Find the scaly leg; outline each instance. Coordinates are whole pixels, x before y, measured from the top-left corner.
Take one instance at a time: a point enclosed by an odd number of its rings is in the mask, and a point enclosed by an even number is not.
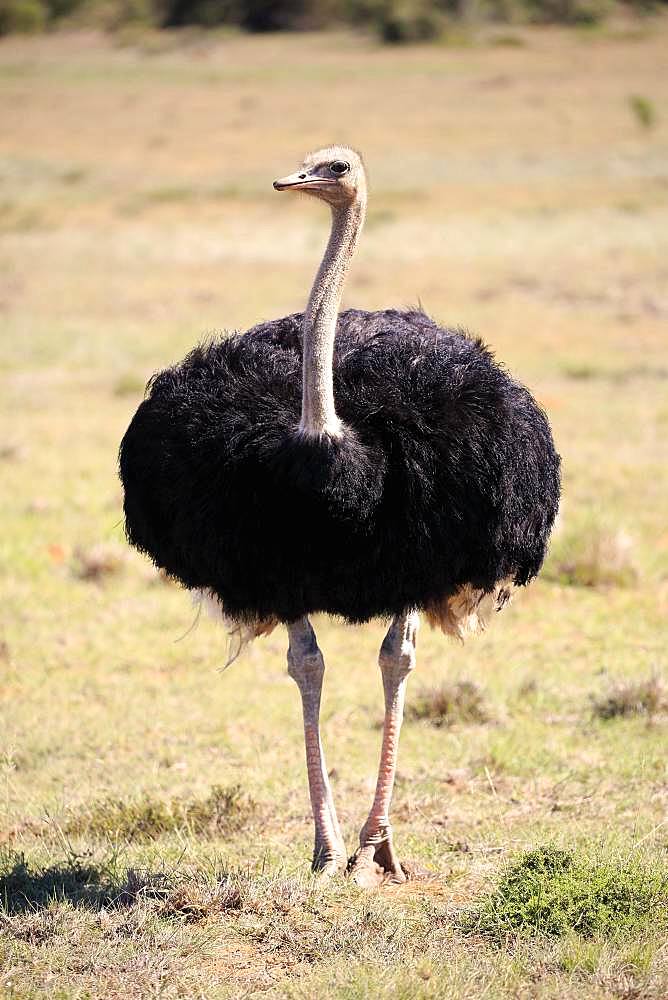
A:
[[[315,843],[311,870],[328,875],[332,875],[345,868],[347,856],[334,805],[320,737],[319,718],[321,695],[324,672],[324,661],[309,619],[305,617],[289,624],[288,672],[298,685],[302,699],[307,768],[310,796],[315,827]]]
[[[360,833],[360,847],[350,861],[348,870],[355,882],[364,887],[378,886],[386,882],[405,882],[407,876],[395,853],[389,816],[389,811],[396,771],[399,737],[403,716],[407,678],[415,665],[415,647],[419,618],[415,611],[395,617],[382,643],[379,659],[384,687],[385,711],[381,755],[375,796],[370,813]]]

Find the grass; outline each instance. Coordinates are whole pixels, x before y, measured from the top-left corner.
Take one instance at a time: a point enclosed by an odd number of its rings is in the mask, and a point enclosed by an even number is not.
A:
[[[556,535],[545,571],[546,578],[565,585],[578,587],[603,588],[614,586],[631,588],[637,584],[639,573],[633,540],[625,530],[607,525],[591,514],[586,514],[570,528],[567,523],[564,529]]]
[[[224,788],[216,786],[204,800],[191,800],[175,798],[168,802],[147,796],[134,800],[105,799],[67,817],[62,830],[69,835],[83,835],[89,838],[113,841],[153,840],[166,833],[178,831],[194,836],[219,836],[246,827],[257,812],[256,804],[244,794],[239,786]]]
[[[668,992],[668,937],[657,893],[667,862],[665,677],[668,599],[666,340],[667,116],[640,129],[627,95],[650,95],[656,110],[668,102],[665,19],[652,32],[578,37],[558,29],[520,30],[522,45],[379,47],[344,34],[174,39],[152,55],[87,33],[0,41],[0,316],[0,501],[4,515],[0,544],[0,995],[11,997],[368,998],[535,1000],[662,1000]],[[338,137],[363,149],[370,168],[372,221],[350,274],[345,303],[366,308],[420,301],[437,318],[478,331],[548,410],[564,466],[564,515],[542,578],[515,599],[480,639],[458,647],[425,627],[419,633],[417,671],[409,683],[392,821],[400,855],[432,871],[430,878],[368,896],[341,878],[323,887],[308,873],[312,845],[298,692],[286,673],[286,636],[277,629],[226,670],[227,640],[221,629],[123,543],[117,445],[151,373],[183,355],[200,337],[301,308],[326,231],[326,213],[273,195],[271,180],[293,168],[304,149]],[[351,852],[374,793],[382,690],[377,661],[384,622],[354,629],[320,618],[315,625],[326,663],[322,737],[346,843]],[[515,913],[519,926],[505,934],[466,927],[470,914]],[[564,872],[528,873],[526,860],[551,850],[570,859]],[[562,922],[562,934],[537,933],[528,915]],[[530,909],[525,893],[538,884],[550,909]],[[600,905],[603,891],[618,902],[606,926]]]

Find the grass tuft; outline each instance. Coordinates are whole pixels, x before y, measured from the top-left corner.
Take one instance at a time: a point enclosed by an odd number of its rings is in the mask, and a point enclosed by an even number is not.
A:
[[[159,916],[184,920],[189,923],[204,920],[211,916],[225,912],[241,910],[243,903],[240,888],[230,879],[224,879],[220,882],[212,883],[199,879],[182,882],[171,890],[158,910]]]
[[[412,721],[427,721],[438,727],[452,725],[456,723],[486,723],[490,721],[490,717],[482,690],[478,685],[470,681],[460,681],[451,684],[446,683],[430,688],[423,688],[406,710],[406,719]]]
[[[78,546],[74,552],[73,575],[82,580],[97,582],[117,574],[122,570],[126,562],[127,552],[123,547],[108,543],[98,543],[88,548]]]
[[[497,47],[512,48],[522,48],[526,46],[527,42],[521,35],[509,32],[501,32],[493,35],[490,39],[490,44]]]
[[[226,788],[214,786],[208,798],[196,800],[179,798],[166,801],[145,796],[137,800],[106,799],[75,815],[70,816],[63,825],[64,832],[73,835],[84,835],[100,839],[135,841],[153,840],[167,833],[184,830],[196,836],[213,836],[238,830],[246,826],[257,813],[256,803],[242,791],[239,785]]]
[[[495,891],[462,918],[462,927],[466,932],[481,934],[502,944],[510,934],[560,936],[575,932],[585,938],[596,936],[611,937],[652,925],[668,925],[668,871],[656,868],[650,871],[637,862],[594,861],[552,846],[545,846],[524,854],[503,873]]]
[[[641,95],[631,95],[628,100],[630,109],[633,115],[640,127],[649,130],[655,126],[657,119],[657,114],[655,106],[651,99]]]
[[[0,445],[0,461],[4,461],[11,462],[18,461],[24,456],[24,452],[20,445],[12,442],[2,442]]]
[[[657,675],[638,681],[618,682],[607,692],[592,698],[592,713],[594,717],[606,721],[616,718],[622,718],[636,716],[647,716],[650,720],[656,715],[668,708],[668,700],[663,683]]]

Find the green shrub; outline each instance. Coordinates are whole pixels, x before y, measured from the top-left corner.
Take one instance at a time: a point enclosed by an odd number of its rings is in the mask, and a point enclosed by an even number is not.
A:
[[[495,891],[462,918],[462,928],[469,933],[478,933],[501,942],[510,934],[559,936],[574,932],[586,938],[595,936],[612,937],[644,926],[668,924],[668,872],[660,869],[648,870],[636,861],[591,860],[552,846],[545,846],[524,854],[503,872]]]
[[[0,0],[0,36],[14,32],[23,33],[32,33],[42,31],[46,25],[48,18],[48,10],[40,0]]]

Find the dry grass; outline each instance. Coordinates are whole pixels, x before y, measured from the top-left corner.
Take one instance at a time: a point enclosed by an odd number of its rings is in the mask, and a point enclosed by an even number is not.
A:
[[[98,543],[86,548],[79,546],[74,549],[73,560],[73,572],[79,579],[96,582],[119,573],[127,562],[127,550],[116,543]]]
[[[668,699],[665,686],[660,678],[654,675],[646,679],[626,682],[617,682],[605,692],[592,698],[592,713],[594,717],[605,721],[617,718],[627,718],[633,716],[645,716],[651,721],[657,714],[668,711]]]
[[[658,920],[623,936],[523,937],[505,943],[462,933],[459,917],[495,894],[511,864],[546,843],[619,873],[633,860],[652,872],[666,869],[666,734],[646,679],[665,675],[668,599],[666,339],[668,235],[666,22],[650,30],[620,23],[597,35],[515,29],[518,44],[386,49],[343,34],[278,37],[165,36],[150,54],[88,33],[0,41],[0,378],[1,462],[0,781],[5,909],[0,918],[0,994],[17,997],[360,998],[539,1000],[663,999],[668,993],[667,933]],[[473,704],[496,722],[404,726],[393,819],[399,851],[435,872],[429,880],[368,897],[341,879],[323,887],[308,875],[311,840],[298,693],[286,673],[284,632],[278,628],[223,673],[227,639],[204,615],[186,636],[195,616],[187,597],[124,547],[115,450],[148,377],[212,330],[239,328],[301,307],[328,222],[316,206],[274,196],[269,183],[309,148],[336,138],[363,148],[372,180],[371,222],[349,280],[346,303],[367,307],[421,301],[436,317],[480,332],[510,369],[532,388],[549,413],[564,463],[565,519],[543,579],[517,598],[483,637],[460,648],[423,627],[407,709],[424,702],[438,721]],[[322,733],[346,842],[351,850],[373,794],[382,690],[377,665],[382,623],[354,630],[320,618],[315,624],[327,664]],[[609,722],[592,722],[590,693],[601,690],[601,672],[637,689],[614,702],[637,706]],[[652,101],[652,127],[640,123],[633,95]],[[215,787],[243,789],[237,807],[211,796]],[[468,697],[454,679],[471,678]]]
[[[481,687],[472,681],[459,681],[451,684],[443,683],[431,689],[423,688],[418,691],[411,701],[406,714],[407,720],[427,721],[436,726],[452,725],[458,723],[485,723],[490,721],[490,715]]]

